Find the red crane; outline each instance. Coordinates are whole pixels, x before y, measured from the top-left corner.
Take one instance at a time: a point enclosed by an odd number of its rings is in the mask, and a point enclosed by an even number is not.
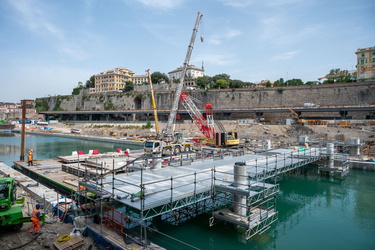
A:
[[[180,96],[180,100],[182,104],[185,108],[191,117],[193,121],[202,133],[206,138],[211,139],[215,138],[215,133],[213,115],[212,105],[210,104],[205,104],[206,110],[206,118],[204,117],[198,108],[197,108],[192,99],[186,92],[182,91]]]

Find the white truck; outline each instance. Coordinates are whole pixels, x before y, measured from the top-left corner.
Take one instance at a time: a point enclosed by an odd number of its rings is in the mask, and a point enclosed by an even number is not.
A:
[[[319,107],[320,105],[313,103],[304,103],[304,107]]]
[[[159,153],[159,152],[163,155],[167,155],[178,154],[182,152],[187,152],[191,150],[193,145],[192,143],[188,142],[178,143],[168,142],[160,140],[149,140],[147,141],[146,141],[144,146],[144,150],[146,154]]]

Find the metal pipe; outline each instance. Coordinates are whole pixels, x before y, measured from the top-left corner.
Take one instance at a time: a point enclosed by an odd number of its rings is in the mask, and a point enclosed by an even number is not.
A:
[[[22,120],[21,129],[21,142],[20,157],[20,161],[24,161],[25,145],[25,131],[26,113],[26,100],[22,100]]]

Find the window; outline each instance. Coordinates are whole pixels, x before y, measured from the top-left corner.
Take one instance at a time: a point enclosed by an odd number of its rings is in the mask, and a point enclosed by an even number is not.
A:
[[[375,62],[375,56],[373,59],[372,57],[372,62]]]
[[[372,55],[375,55],[375,51],[372,51]]]
[[[365,53],[362,53],[361,56],[364,57],[365,57]]]
[[[361,64],[364,64],[364,59],[360,60],[361,62]]]

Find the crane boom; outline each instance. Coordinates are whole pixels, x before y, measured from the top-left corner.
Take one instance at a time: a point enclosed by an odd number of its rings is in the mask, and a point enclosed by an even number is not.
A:
[[[155,127],[157,135],[159,135],[160,132],[158,119],[157,108],[154,94],[152,82],[150,71],[150,69],[149,69],[147,70],[146,70],[148,74],[148,78],[150,86],[151,97],[153,109],[154,116],[155,122]]]
[[[188,112],[194,122],[202,133],[203,134],[204,134],[206,138],[213,139],[215,136],[214,123],[212,113],[212,105],[210,104],[206,104],[206,117],[208,118],[205,118],[196,106],[192,100],[192,99],[186,92],[182,91],[180,97],[181,102],[182,104]]]
[[[170,136],[173,132],[172,127],[175,121],[175,117],[176,117],[178,106],[183,85],[186,72],[190,59],[194,44],[194,43],[198,29],[200,20],[202,18],[203,14],[199,12],[198,13],[193,31],[186,56],[179,84],[177,84],[173,102],[170,114],[168,120],[165,132],[165,136]]]

